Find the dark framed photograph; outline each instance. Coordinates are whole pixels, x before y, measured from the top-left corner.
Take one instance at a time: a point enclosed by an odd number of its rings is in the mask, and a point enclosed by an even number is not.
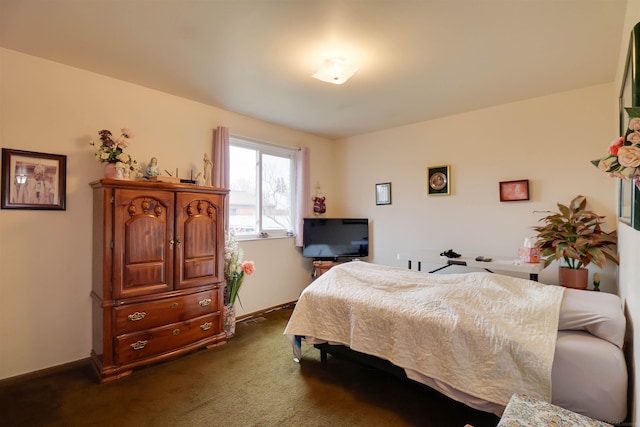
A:
[[[2,170],[1,209],[29,209],[52,210],[66,210],[66,155],[61,155],[15,150],[2,148]]]
[[[427,195],[446,195],[450,194],[451,185],[450,174],[450,169],[449,165],[444,165],[440,166],[427,167]]]
[[[376,205],[391,205],[391,182],[388,183],[382,183],[376,184]]]
[[[505,181],[499,183],[500,202],[518,201],[529,200],[529,180],[516,180],[514,181]]]

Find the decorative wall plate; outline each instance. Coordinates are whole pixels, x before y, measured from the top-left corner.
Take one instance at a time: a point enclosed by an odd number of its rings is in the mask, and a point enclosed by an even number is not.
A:
[[[447,177],[444,173],[440,172],[437,172],[432,175],[431,176],[429,180],[430,187],[435,190],[441,190],[446,187],[447,181]]]
[[[427,195],[446,195],[450,194],[451,182],[449,172],[449,165],[438,166],[428,167],[427,172]]]

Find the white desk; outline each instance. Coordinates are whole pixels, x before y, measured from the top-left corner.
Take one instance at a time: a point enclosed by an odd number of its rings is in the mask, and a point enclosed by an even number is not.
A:
[[[409,270],[412,268],[412,263],[416,262],[418,271],[422,271],[422,263],[441,265],[442,266],[428,272],[433,273],[442,269],[455,265],[480,268],[490,272],[497,271],[516,272],[529,274],[530,280],[538,281],[538,275],[544,268],[544,263],[524,263],[514,258],[494,257],[487,255],[484,257],[489,257],[493,260],[489,262],[475,260],[476,255],[470,256],[462,256],[458,258],[449,258],[442,256],[435,252],[422,252],[418,253],[397,253],[397,259],[407,261]]]

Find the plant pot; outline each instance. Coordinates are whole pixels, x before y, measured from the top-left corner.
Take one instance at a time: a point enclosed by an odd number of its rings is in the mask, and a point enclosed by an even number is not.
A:
[[[116,179],[117,177],[117,171],[115,165],[115,163],[105,163],[103,172],[104,176],[104,178],[111,179]]]
[[[559,284],[565,287],[579,289],[586,289],[588,285],[588,269],[583,268],[577,269],[572,269],[568,267],[560,267],[559,272]]]

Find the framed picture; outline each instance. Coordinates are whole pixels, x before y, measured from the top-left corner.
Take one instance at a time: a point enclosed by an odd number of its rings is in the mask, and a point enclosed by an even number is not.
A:
[[[427,195],[446,195],[450,194],[451,183],[450,176],[450,169],[449,165],[438,166],[428,167],[427,172]]]
[[[376,205],[391,205],[391,182],[388,183],[382,183],[376,184]]]
[[[529,200],[529,180],[516,180],[514,181],[505,181],[499,183],[500,202],[518,201]]]
[[[1,209],[28,209],[51,210],[66,210],[66,156],[9,149],[2,148],[2,170]]]

